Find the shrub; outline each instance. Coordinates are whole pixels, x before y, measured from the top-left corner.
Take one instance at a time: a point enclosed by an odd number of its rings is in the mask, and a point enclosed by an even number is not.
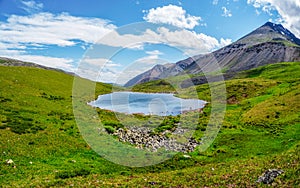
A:
[[[113,134],[115,132],[115,128],[111,126],[104,126],[105,130],[110,134]]]
[[[104,126],[108,126],[112,127],[116,129],[120,128],[124,128],[124,125],[118,122],[112,122],[108,121],[110,122],[103,122]]]
[[[69,171],[63,171],[59,172],[55,175],[55,179],[56,178],[64,179],[71,178],[79,176],[85,176],[90,174],[90,171],[86,169],[79,169],[75,170]]]

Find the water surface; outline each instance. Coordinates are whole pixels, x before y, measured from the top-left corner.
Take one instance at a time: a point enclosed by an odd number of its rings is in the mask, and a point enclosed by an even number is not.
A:
[[[157,115],[161,116],[176,115],[180,114],[186,111],[194,110],[203,108],[206,103],[205,101],[194,99],[183,99],[176,97],[172,94],[160,93],[150,93],[128,92],[116,92],[112,93],[98,96],[98,99],[89,103],[91,106],[98,107],[104,109],[122,113],[131,114],[139,113],[147,115]]]

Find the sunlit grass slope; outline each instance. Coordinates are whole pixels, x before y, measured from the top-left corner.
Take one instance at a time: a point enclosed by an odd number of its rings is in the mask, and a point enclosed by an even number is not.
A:
[[[270,168],[278,168],[284,170],[284,174],[276,178],[274,185],[281,187],[296,187],[300,185],[299,157],[300,153],[300,107],[299,103],[300,63],[281,63],[262,67],[237,74],[235,79],[226,81],[227,109],[223,125],[214,143],[204,152],[196,151],[188,154],[192,157],[187,159],[180,153],[173,158],[158,165],[141,168],[133,168],[116,165],[102,158],[90,148],[81,136],[74,119],[72,108],[72,92],[73,76],[56,71],[25,67],[10,67],[0,66],[0,187],[64,187],[68,186],[95,187],[110,187],[114,186],[133,187],[234,187],[249,187],[264,186],[255,182],[264,171]],[[195,89],[199,97],[210,102],[210,87],[206,84],[181,90],[178,95],[182,97],[194,97],[191,92]],[[155,81],[134,87],[136,91],[165,92],[175,90],[163,82]],[[194,137],[199,140],[206,129],[211,108],[209,104],[200,115],[200,119]],[[119,126],[120,124],[112,112],[99,110],[98,115],[111,126]],[[111,85],[97,83],[95,98],[99,94],[111,92]],[[13,159],[13,164],[7,164],[7,159]]]

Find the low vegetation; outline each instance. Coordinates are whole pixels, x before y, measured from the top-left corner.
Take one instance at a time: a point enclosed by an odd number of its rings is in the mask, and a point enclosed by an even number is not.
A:
[[[273,186],[282,187],[298,187],[300,183],[300,172],[299,168],[300,152],[300,107],[299,103],[300,95],[300,63],[282,63],[266,66],[240,73],[234,79],[226,81],[227,107],[224,121],[217,137],[209,148],[205,152],[195,151],[188,154],[190,158],[181,153],[176,154],[173,158],[157,165],[139,168],[121,166],[104,159],[91,149],[82,137],[76,124],[72,109],[72,90],[73,76],[56,71],[25,67],[12,67],[0,66],[0,104],[0,185],[4,187],[66,187],[70,186],[95,187],[133,186],[144,187],[262,187],[266,186],[256,182],[259,176],[268,169],[279,168],[285,172],[274,180]],[[133,91],[164,92],[172,92],[177,91],[177,95],[184,98],[197,97],[192,94],[195,89],[199,97],[210,102],[210,88],[208,84],[196,86],[181,90],[158,80],[133,87]],[[113,112],[97,109],[97,113],[107,131],[112,132],[125,126],[118,119]],[[193,136],[196,140],[200,140],[207,127],[211,112],[210,104],[199,114],[200,118]],[[166,117],[158,126],[153,121],[151,125],[158,132],[178,126],[179,117]],[[97,83],[94,99],[97,95],[111,92],[111,85]],[[147,123],[150,117],[137,114],[133,116]],[[132,117],[120,114],[128,123]],[[187,127],[188,121],[182,124]],[[8,163],[9,158],[13,161]]]

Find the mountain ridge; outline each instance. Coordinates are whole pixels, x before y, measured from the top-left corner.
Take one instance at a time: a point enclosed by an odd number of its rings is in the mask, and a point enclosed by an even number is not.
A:
[[[226,73],[232,73],[250,69],[265,65],[287,61],[300,61],[300,40],[295,35],[280,24],[276,24],[271,22],[266,22],[266,23],[233,43],[215,51],[207,54],[202,54],[185,59],[173,64],[173,66],[162,68],[160,74],[156,74],[156,78],[147,77],[147,75],[154,71],[153,68],[129,80],[124,86],[127,87],[153,80],[162,79],[171,76],[175,76],[183,74],[196,74],[206,72],[211,72],[215,71],[219,68]],[[217,65],[220,67],[213,67]]]
[[[57,68],[50,67],[37,64],[38,63],[27,62],[16,59],[4,57],[0,57],[0,66],[16,66],[27,67],[31,67],[43,69],[48,70],[52,70],[65,73],[70,75],[75,76],[76,74],[72,72],[67,71]]]

